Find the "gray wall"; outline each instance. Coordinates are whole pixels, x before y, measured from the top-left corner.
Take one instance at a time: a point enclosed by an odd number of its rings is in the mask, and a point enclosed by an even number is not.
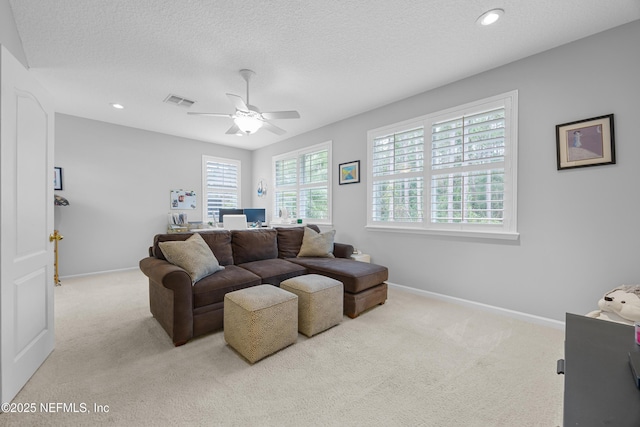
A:
[[[166,231],[169,208],[169,192],[173,189],[195,190],[198,197],[196,210],[187,211],[189,222],[202,220],[201,162],[203,154],[241,160],[242,164],[242,180],[249,183],[252,167],[251,152],[244,150],[65,115],[56,114],[56,138],[55,165],[63,168],[63,190],[55,192],[69,200],[69,206],[55,208],[55,226],[64,237],[59,246],[60,261],[59,266],[60,276],[65,276],[137,267],[139,260],[145,256],[155,234]],[[243,189],[242,201],[246,206],[252,202],[249,189]]]
[[[637,71],[640,67],[637,43],[640,39],[640,20],[620,27],[342,121],[253,152],[253,181],[266,176],[272,186],[270,157],[286,151],[333,139],[333,217],[337,241],[351,242],[372,256],[372,260],[390,267],[390,282],[562,321],[566,312],[585,313],[597,308],[596,302],[604,292],[622,283],[640,283],[637,259],[640,230],[636,223],[640,204],[638,193],[640,150],[638,127],[640,88]],[[519,90],[519,131],[518,208],[519,242],[507,242],[383,232],[366,230],[366,134],[368,130],[515,89]],[[617,164],[561,171],[556,170],[555,124],[615,113],[615,128]],[[362,183],[342,186],[337,185],[337,164],[353,160],[361,160]],[[254,197],[254,203],[270,206],[271,200]]]
[[[267,198],[258,198],[253,190],[259,179],[265,179],[272,190],[271,156],[333,139],[333,218],[338,240],[351,242],[390,268],[390,280],[394,283],[554,319],[562,320],[566,311],[584,313],[596,308],[596,302],[605,291],[619,284],[640,282],[635,261],[640,233],[635,221],[640,205],[636,192],[640,146],[636,138],[640,93],[637,77],[640,61],[636,46],[640,36],[639,20],[623,26],[310,132],[253,152],[62,115],[56,115],[56,165],[64,168],[65,190],[59,193],[70,200],[72,206],[56,208],[56,226],[66,238],[60,244],[60,274],[64,276],[135,267],[156,233],[165,230],[169,189],[180,188],[200,189],[200,163],[202,153],[242,160],[243,204],[271,208],[271,191]],[[515,243],[366,231],[366,134],[367,130],[515,89],[519,90],[519,241]],[[614,112],[618,164],[557,172],[555,154],[555,125]],[[6,0],[0,0],[0,41],[26,66],[26,59]],[[362,183],[343,186],[337,185],[337,164],[361,159]],[[190,219],[200,219],[199,208]]]

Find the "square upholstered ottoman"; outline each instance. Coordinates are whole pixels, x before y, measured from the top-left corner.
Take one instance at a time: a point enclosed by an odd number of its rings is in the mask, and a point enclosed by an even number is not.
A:
[[[224,302],[224,337],[226,342],[249,361],[253,363],[296,342],[298,325],[298,297],[294,294],[271,285],[260,285],[225,294]]]
[[[287,279],[280,284],[280,288],[298,295],[298,331],[310,337],[340,323],[343,317],[343,284],[339,281],[322,275],[310,274]]]

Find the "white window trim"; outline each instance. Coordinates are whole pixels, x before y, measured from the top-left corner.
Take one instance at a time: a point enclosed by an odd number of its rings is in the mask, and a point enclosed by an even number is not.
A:
[[[508,240],[516,240],[520,237],[517,228],[517,180],[518,138],[518,90],[512,91],[412,119],[368,131],[367,138],[368,185],[367,190],[367,222],[366,229],[376,231],[414,233],[438,236],[451,236]],[[468,115],[493,104],[505,105],[505,119],[506,127],[505,132],[509,139],[509,143],[505,149],[511,152],[505,156],[504,173],[509,178],[504,184],[510,188],[504,193],[511,194],[511,198],[504,201],[505,210],[509,213],[502,225],[498,226],[486,224],[479,225],[469,224],[434,224],[430,222],[431,212],[430,193],[431,159],[430,138],[430,132],[426,131],[431,128],[432,123],[450,118],[453,114]],[[373,140],[378,136],[406,130],[412,127],[425,127],[424,173],[425,180],[424,209],[424,222],[418,223],[403,223],[399,225],[373,221],[372,205],[373,197]]]
[[[207,221],[208,217],[208,206],[207,199],[208,189],[206,177],[207,162],[214,162],[234,164],[237,166],[238,172],[237,193],[239,208],[242,206],[242,176],[241,161],[236,159],[231,159],[207,155],[202,155],[201,171],[202,195],[201,201],[202,209],[202,219],[203,223]],[[216,222],[217,218],[215,218]]]
[[[322,150],[327,148],[328,154],[327,158],[328,164],[327,184],[328,210],[328,219],[322,220],[312,219],[313,223],[320,225],[328,226],[332,226],[332,179],[333,175],[332,160],[332,140],[331,140],[311,146],[281,154],[272,157],[272,177],[273,187],[271,203],[271,209],[273,210],[272,221],[278,218],[275,208],[276,176],[275,163],[280,160],[292,158],[298,159],[302,155]],[[299,182],[299,174],[300,162],[297,160],[297,176],[295,189],[298,193],[297,208],[298,212],[300,211],[299,202],[299,191],[309,186],[313,188],[314,184],[301,185]]]

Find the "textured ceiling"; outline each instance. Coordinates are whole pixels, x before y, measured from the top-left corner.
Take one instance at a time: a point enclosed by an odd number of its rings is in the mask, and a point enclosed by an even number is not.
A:
[[[202,0],[9,0],[31,71],[53,95],[57,112],[247,149],[255,149],[410,96],[640,18],[640,0],[395,0],[391,1],[339,0],[306,1],[286,0],[236,1]],[[251,81],[251,102],[263,111],[298,110],[302,119],[273,121],[288,132],[280,137],[264,130],[249,136],[224,135],[232,123],[230,119],[188,116],[187,111],[234,113],[234,109],[225,95],[228,91],[245,97],[245,84],[237,71],[246,67],[258,73]],[[474,20],[484,12],[494,7],[505,9],[504,17],[493,27],[479,27]],[[170,93],[197,101],[190,109],[162,103]],[[123,103],[125,110],[114,110],[109,103]]]

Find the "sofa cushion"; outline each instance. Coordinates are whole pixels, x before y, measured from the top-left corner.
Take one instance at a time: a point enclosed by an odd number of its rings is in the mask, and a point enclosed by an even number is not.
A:
[[[277,231],[272,229],[250,229],[248,230],[235,230],[231,231],[231,239],[233,254],[233,258],[236,265],[254,261],[277,258],[278,254],[277,241]]]
[[[277,235],[278,257],[281,258],[290,258],[297,257],[301,247],[304,233],[304,229],[303,225],[298,227],[276,227]],[[307,226],[317,232],[321,230],[315,225],[311,224]]]
[[[335,230],[328,231],[323,233],[319,233],[305,226],[302,243],[298,257],[321,257],[334,258],[333,251],[335,232]]]
[[[225,268],[219,265],[218,261],[209,247],[199,234],[195,234],[183,241],[160,242],[159,246],[167,261],[186,270],[191,278],[192,285],[201,279]]]
[[[229,292],[261,284],[261,278],[247,270],[233,265],[229,265],[223,270],[202,279],[193,286],[193,300],[194,308],[204,307],[212,304],[224,302],[224,295]]]
[[[239,267],[246,269],[262,278],[262,283],[268,283],[277,286],[279,286],[282,281],[305,274],[307,270],[304,266],[281,259],[277,258],[273,259],[263,260],[240,264]]]
[[[388,279],[388,269],[383,266],[348,259],[336,258],[293,258],[288,260],[308,268],[308,274],[319,274],[327,276],[343,282],[345,292],[356,293],[372,287],[384,282]]]
[[[212,230],[198,233],[207,244],[217,259],[220,265],[224,266],[233,264],[233,260],[231,244],[231,233],[227,230]],[[166,261],[166,258],[158,246],[159,242],[172,241],[184,241],[196,233],[173,233],[171,234],[159,234],[155,236],[152,251],[153,256]]]

